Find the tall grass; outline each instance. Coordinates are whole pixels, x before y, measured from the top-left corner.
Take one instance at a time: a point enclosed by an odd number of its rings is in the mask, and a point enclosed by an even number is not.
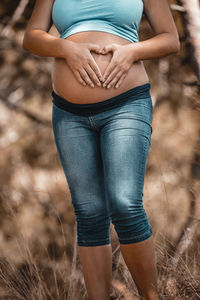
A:
[[[18,250],[16,254],[21,258],[20,264],[13,261],[6,252],[0,251],[0,299],[26,300],[88,300],[81,266],[77,250],[77,241],[75,228],[74,224],[74,242],[72,259],[70,263],[70,272],[67,272],[70,258],[67,256],[66,251],[67,242],[64,234],[63,225],[57,212],[57,217],[60,225],[63,237],[63,254],[62,259],[58,262],[52,259],[47,248],[40,242],[37,249],[45,250],[46,255],[46,259],[41,259],[40,252],[34,253],[33,248],[33,241],[29,241],[24,233],[25,231],[20,228],[18,222],[17,214],[9,203],[9,198],[2,202],[6,215],[15,226],[17,230],[17,234],[15,240]],[[195,235],[188,248],[178,256],[176,250],[172,251],[177,255],[172,256],[168,250],[170,243],[165,236],[161,237],[162,242],[155,241],[155,247],[157,260],[158,274],[158,283],[159,297],[164,300],[173,299],[200,299],[200,269],[198,235]],[[140,299],[134,282],[127,268],[120,252],[119,244],[114,241],[112,235],[112,241],[117,245],[113,250],[113,276],[110,299],[115,300],[125,299],[128,300]]]

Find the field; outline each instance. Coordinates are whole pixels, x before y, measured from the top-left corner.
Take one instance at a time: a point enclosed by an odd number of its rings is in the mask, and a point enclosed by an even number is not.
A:
[[[50,74],[52,58],[41,58],[24,51],[21,46],[25,26],[33,5],[33,1],[21,1],[22,6],[15,20],[12,17],[17,7],[17,1],[4,1],[0,5],[0,11],[3,17],[0,22],[0,175],[0,300],[20,299],[83,300],[87,299],[82,271],[77,251],[75,218],[68,186],[57,154],[52,131],[51,117],[52,107]],[[181,49],[179,53],[158,59],[143,61],[151,81],[151,92],[153,103],[153,131],[146,171],[144,190],[144,205],[153,231],[159,276],[158,281],[160,299],[167,300],[200,299],[200,176],[200,106],[199,59],[190,27],[187,11],[181,11],[183,1],[170,1],[173,15],[180,35]],[[111,224],[111,234],[113,253],[113,282],[111,299],[139,299],[136,287],[122,258],[116,233]],[[140,41],[151,37],[152,33],[147,21],[143,18],[140,29]],[[51,34],[57,34],[55,28],[51,28]]]

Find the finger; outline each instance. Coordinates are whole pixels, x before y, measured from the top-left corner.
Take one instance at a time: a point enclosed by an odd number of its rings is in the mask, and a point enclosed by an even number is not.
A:
[[[106,46],[102,49],[101,53],[103,54],[107,54],[107,53],[115,50],[115,48],[113,44],[111,44]]]
[[[86,72],[88,73],[90,77],[93,81],[93,82],[99,86],[101,85],[101,84],[96,74],[90,65],[89,63],[85,68]]]
[[[103,87],[108,85],[113,79],[117,74],[119,71],[120,73],[120,71],[119,67],[115,67],[112,72],[111,72],[106,80],[103,84]]]
[[[109,83],[107,86],[107,88],[109,88],[115,85],[115,82],[116,84],[121,77],[124,72],[122,70],[118,72],[113,76],[113,78]]]
[[[82,79],[79,72],[77,71],[75,71],[74,74],[79,83],[85,86],[86,86],[86,82]]]
[[[117,83],[115,87],[118,88],[119,87],[126,76],[127,73],[123,73],[123,74]]]
[[[89,77],[87,72],[85,71],[87,70],[81,69],[79,71],[82,77],[86,83],[92,87],[94,87],[94,84],[93,83]]]
[[[88,44],[88,48],[90,51],[94,51],[98,53],[101,53],[101,49],[100,46],[95,44],[90,43]]]
[[[103,75],[103,81],[105,84],[105,80],[106,82],[108,76],[113,70],[116,66],[115,67],[115,62],[112,58],[106,69]]]
[[[92,55],[91,54],[92,58],[89,60],[89,64],[93,70],[96,74],[99,80],[102,81],[103,79],[102,73],[101,72],[97,64]]]

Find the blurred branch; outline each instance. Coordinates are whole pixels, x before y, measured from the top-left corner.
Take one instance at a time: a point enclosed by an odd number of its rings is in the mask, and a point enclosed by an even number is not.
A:
[[[2,101],[9,109],[13,109],[22,113],[27,117],[31,119],[33,121],[49,127],[51,126],[51,122],[47,120],[40,119],[40,118],[18,104],[17,103],[13,103],[8,99],[7,99],[2,95],[0,93],[0,101]],[[20,100],[22,100],[21,98]]]
[[[190,194],[190,212],[185,224],[184,224],[180,234],[175,243],[173,246],[173,251],[170,247],[167,254],[171,256],[170,261],[170,265],[171,271],[172,269],[175,274],[177,271],[178,265],[184,254],[187,255],[195,240],[195,235],[197,232],[199,224],[199,213],[200,209],[199,202],[199,197],[195,196],[195,194],[191,189],[189,190]],[[168,277],[166,285],[168,290],[177,290],[176,280],[172,277]]]
[[[175,270],[177,266],[179,260],[182,256],[188,249],[192,243],[193,238],[196,232],[197,228],[199,224],[199,222],[200,221],[196,220],[190,223],[184,231],[180,241],[177,247],[175,254],[172,258],[172,265]]]
[[[13,34],[14,36],[13,27],[17,22],[20,18],[24,11],[29,1],[30,0],[21,0],[16,9],[12,17],[8,23],[3,29],[0,35],[0,36],[11,37],[12,37]]]
[[[196,232],[197,228],[199,224],[199,200],[197,196],[191,188],[189,189],[190,197],[190,212],[185,224],[184,224],[180,234],[175,243],[175,252],[172,258],[172,264],[174,268],[175,269],[181,256],[188,250],[192,243],[193,238]]]
[[[188,216],[185,223],[183,226],[181,231],[174,244],[173,248],[169,249],[169,252],[172,256],[171,260],[173,269],[175,270],[180,259],[184,253],[186,253],[191,246],[193,242],[193,238],[197,230],[200,220],[199,215],[200,217],[200,204],[198,190],[198,184],[199,176],[199,150],[198,152],[200,141],[200,131],[199,133],[199,139],[197,140],[197,144],[194,148],[194,152],[193,154],[194,160],[191,160],[190,172],[190,176],[187,181],[188,191],[189,195],[189,204],[190,204]],[[195,188],[195,184],[197,185],[197,189]]]
[[[177,0],[177,1],[184,9],[186,14],[182,14],[183,21],[186,28],[188,40],[192,48],[192,58],[195,71],[195,75],[196,74],[198,79],[200,79],[200,8],[199,1],[197,0]]]

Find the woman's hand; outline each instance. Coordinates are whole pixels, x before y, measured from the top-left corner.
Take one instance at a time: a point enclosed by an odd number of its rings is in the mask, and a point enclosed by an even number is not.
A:
[[[121,45],[113,43],[104,47],[101,52],[102,54],[106,54],[109,52],[113,52],[113,54],[112,58],[103,75],[103,80],[104,82],[103,87],[107,86],[107,88],[108,88],[115,85],[116,83],[116,88],[118,88],[120,84],[121,84],[128,72],[134,61],[133,49],[131,46],[132,44]]]
[[[80,83],[84,85],[88,84],[92,87],[94,87],[93,81],[96,85],[101,86],[100,80],[102,80],[102,76],[101,72],[90,51],[93,51],[97,53],[97,54],[101,54],[101,49],[99,45],[91,43],[77,43],[70,41],[70,45],[69,43],[66,48],[67,49],[65,59],[67,63],[74,75],[78,81]]]

